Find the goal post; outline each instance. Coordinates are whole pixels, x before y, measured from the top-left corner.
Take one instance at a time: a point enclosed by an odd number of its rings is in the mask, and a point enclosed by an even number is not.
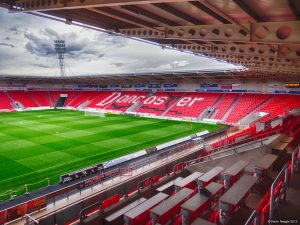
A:
[[[85,116],[94,116],[101,117],[105,117],[105,112],[104,111],[96,110],[85,110]]]

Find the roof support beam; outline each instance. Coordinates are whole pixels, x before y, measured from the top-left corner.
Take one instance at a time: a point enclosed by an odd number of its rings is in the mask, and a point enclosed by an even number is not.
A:
[[[244,31],[249,32],[248,28],[244,26],[237,21],[232,18],[210,3],[205,0],[200,0],[197,2],[199,2],[206,7],[215,13],[219,16],[227,21],[228,21],[232,24],[234,24],[238,26],[244,30]]]
[[[160,22],[169,26],[176,26],[177,24],[160,16],[157,15],[143,9],[136,6],[121,6],[121,8],[125,9],[130,12],[135,14],[144,16],[149,18]]]
[[[134,6],[121,6],[121,8],[128,10],[128,11],[138,15],[141,15],[149,18],[155,21],[157,21],[165,25],[165,27],[161,28],[157,28],[158,31],[163,31],[163,33],[161,32],[150,32],[157,35],[164,35],[165,32],[164,32],[166,28],[171,28],[177,25],[176,23],[168,20],[164,18],[147,11],[138,7]],[[196,44],[198,44],[194,42],[189,40],[183,40],[188,43]],[[128,34],[126,33],[122,33],[124,34],[128,36]],[[181,32],[180,29],[178,32],[182,33]],[[140,31],[137,31],[137,35],[139,32]]]
[[[288,0],[288,4],[297,20],[300,20],[300,12],[298,12],[297,7],[296,3],[297,4],[295,0]],[[299,8],[300,8],[300,4],[298,3],[299,4]]]
[[[152,28],[153,26],[154,25],[145,21],[140,20],[140,21],[135,18],[131,16],[127,15],[129,17],[125,18],[125,16],[118,12],[112,9],[108,8],[102,8],[98,9],[94,8],[87,8],[87,10],[100,14],[110,17],[114,19],[120,20],[120,21],[135,25],[135,26],[147,28],[158,31],[157,30],[157,29]]]
[[[161,31],[156,34],[149,30],[141,28],[135,29],[120,29],[120,32],[128,36],[133,36],[141,38],[164,39],[169,39],[212,41],[251,43],[281,44],[285,43],[300,44],[300,21],[290,21],[288,22],[268,22],[248,24],[248,23],[242,24],[252,32],[249,33],[245,32],[238,26],[233,24],[211,25],[178,26],[168,27],[157,27],[157,29]]]
[[[242,0],[233,0],[234,3],[238,6],[245,12],[254,20],[257,22],[263,22],[263,21],[249,6],[245,4],[246,3]]]
[[[200,21],[174,8],[168,5],[160,3],[155,3],[157,4],[152,4],[156,7],[167,12],[184,20],[190,23],[196,25],[200,25],[204,23]]]
[[[131,5],[153,4],[156,3],[179,2],[184,2],[187,0],[78,0],[66,1],[50,0],[46,2],[47,1],[41,0],[34,1],[28,0],[16,0],[16,4],[12,9],[11,7],[12,10],[25,11],[25,12],[30,11],[44,11],[55,10],[70,9],[74,9],[96,7],[107,7]]]
[[[274,60],[278,58],[279,59],[291,60],[295,59],[295,60],[299,59],[300,61],[300,56],[298,56],[300,48],[300,44],[296,45],[291,44],[269,45],[264,45],[242,44],[214,44],[210,46],[201,46],[193,44],[166,44],[161,46],[173,48],[180,50],[184,50],[191,51],[197,53],[216,53],[236,55],[250,56],[265,57],[273,58]]]
[[[197,1],[190,1],[189,3],[191,4],[202,11],[203,11],[214,18],[225,24],[229,24],[231,22],[225,18],[221,16],[217,13],[206,6],[201,3],[203,2]]]

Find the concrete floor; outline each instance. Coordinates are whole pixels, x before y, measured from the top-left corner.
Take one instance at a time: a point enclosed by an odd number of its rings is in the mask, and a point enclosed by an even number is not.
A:
[[[295,175],[294,173],[293,181],[290,187],[288,188],[287,193],[287,199],[286,203],[282,202],[276,210],[274,219],[280,220],[298,220],[297,223],[292,223],[295,224],[300,224],[300,173],[296,173]]]

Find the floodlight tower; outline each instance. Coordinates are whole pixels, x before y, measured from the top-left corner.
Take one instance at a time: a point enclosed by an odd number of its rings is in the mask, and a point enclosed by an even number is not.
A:
[[[65,41],[63,40],[54,40],[54,43],[55,49],[58,54],[59,63],[60,67],[60,73],[61,77],[64,77],[65,75],[65,69],[64,54],[66,49],[65,45]]]

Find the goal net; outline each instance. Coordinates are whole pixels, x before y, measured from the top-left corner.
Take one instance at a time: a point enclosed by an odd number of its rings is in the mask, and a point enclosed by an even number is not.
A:
[[[101,117],[105,117],[105,112],[103,111],[89,110],[85,110],[85,116],[94,116]]]

